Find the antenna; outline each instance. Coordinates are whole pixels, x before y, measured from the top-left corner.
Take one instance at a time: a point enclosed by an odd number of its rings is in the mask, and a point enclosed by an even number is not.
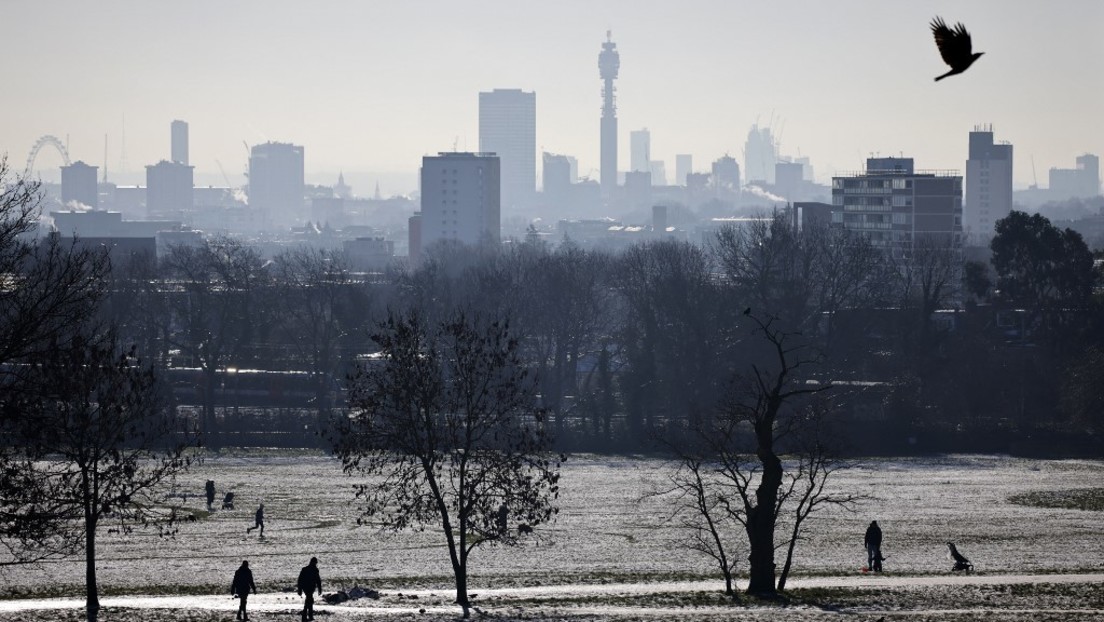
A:
[[[1033,155],[1031,155],[1031,160],[1033,177],[1034,185],[1033,183],[1033,188],[1037,188],[1038,186],[1037,178],[1036,173],[1034,159]]]

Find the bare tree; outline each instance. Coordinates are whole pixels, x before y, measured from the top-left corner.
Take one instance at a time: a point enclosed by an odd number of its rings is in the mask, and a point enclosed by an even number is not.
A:
[[[30,484],[20,497],[3,497],[4,514],[17,517],[16,525],[32,529],[32,540],[47,541],[55,553],[72,553],[83,548],[86,568],[86,605],[88,622],[96,621],[100,605],[96,572],[97,533],[102,522],[116,522],[124,534],[134,526],[155,524],[163,535],[174,532],[175,508],[164,509],[160,485],[188,467],[191,458],[185,452],[195,440],[164,406],[152,368],[138,360],[133,349],[120,352],[112,335],[83,339],[67,351],[56,351],[29,364],[27,379],[37,390],[17,401],[22,415],[8,430],[19,449],[18,475]]]
[[[331,398],[335,381],[343,376],[341,365],[341,346],[354,333],[367,326],[370,315],[370,300],[367,284],[354,278],[343,255],[309,248],[288,250],[275,257],[273,268],[273,278],[281,327],[297,358],[306,363],[312,375],[318,412],[326,418],[333,407]]]
[[[483,322],[458,312],[452,319],[429,325],[414,313],[391,315],[373,338],[380,348],[379,362],[367,364],[350,382],[351,416],[339,426],[334,450],[341,458],[345,472],[379,476],[378,480],[355,488],[365,517],[378,518],[384,527],[398,529],[436,525],[446,541],[456,583],[456,601],[468,618],[470,606],[467,583],[469,556],[478,545],[491,543],[518,544],[520,534],[555,517],[561,457],[548,454],[543,414],[534,403],[534,382],[518,358],[518,343],[504,322]],[[514,531],[507,523],[511,519],[528,528]]]
[[[173,246],[163,261],[171,312],[167,321],[172,321],[169,342],[199,364],[205,381],[202,386],[204,443],[217,444],[217,435],[214,403],[217,373],[241,354],[267,319],[265,309],[257,303],[255,295],[267,281],[259,251],[232,238],[218,238],[197,246]]]
[[[790,493],[783,491],[785,471],[778,445],[797,422],[784,411],[797,398],[827,390],[831,385],[808,385],[796,373],[814,360],[800,355],[805,348],[798,334],[784,332],[774,327],[774,318],[763,320],[748,310],[745,314],[756,326],[756,331],[766,343],[767,356],[763,365],[752,364],[752,373],[744,386],[736,386],[733,397],[724,404],[721,417],[721,468],[736,495],[735,500],[725,499],[731,506],[730,511],[744,527],[748,538],[750,579],[747,593],[765,596],[776,595],[775,532],[782,506]],[[738,435],[741,429],[750,429],[750,451],[741,451]]]

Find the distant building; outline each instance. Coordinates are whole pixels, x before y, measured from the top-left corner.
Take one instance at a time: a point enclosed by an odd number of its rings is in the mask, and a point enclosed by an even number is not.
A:
[[[601,145],[600,188],[602,200],[610,202],[617,193],[618,179],[618,135],[614,81],[619,75],[619,54],[616,49],[616,45],[611,39],[611,32],[607,30],[607,41],[602,44],[602,51],[599,56],[600,75],[603,82],[603,101],[600,133]]]
[[[1100,183],[1099,158],[1092,154],[1085,154],[1076,158],[1076,168],[1072,169],[1051,168],[1049,172],[1049,188],[1052,200],[1062,200],[1070,198],[1086,198],[1100,195]]]
[[[347,199],[352,198],[352,188],[346,184],[342,173],[339,173],[339,177],[337,182],[333,187],[333,192],[335,197],[343,199]],[[376,188],[377,200],[379,191],[377,182]]]
[[[394,260],[394,242],[381,237],[358,237],[352,240],[343,241],[343,250],[351,268],[358,271],[382,271]]]
[[[738,190],[741,186],[741,178],[739,165],[734,158],[726,155],[716,160],[712,165],[712,181],[718,189],[723,188],[734,190]]]
[[[652,202],[652,182],[651,173],[646,171],[629,171],[625,177],[625,195],[630,208],[646,208],[651,206]]]
[[[283,228],[302,223],[308,219],[305,207],[304,147],[292,144],[270,142],[252,147],[249,163],[249,183],[248,187],[249,205],[256,208],[266,215],[269,226]]]
[[[498,154],[501,168],[501,206],[508,208],[528,207],[532,203],[536,182],[536,97],[534,92],[527,92],[517,89],[496,89],[490,92],[479,92],[479,143],[481,152]]]
[[[547,202],[555,206],[561,206],[569,200],[573,181],[571,172],[572,166],[570,160],[567,156],[543,152],[542,157],[542,169],[543,191]]]
[[[408,220],[408,259],[412,265],[416,265],[420,262],[422,246],[422,216],[421,212],[415,212]]]
[[[832,221],[833,205],[828,203],[814,202],[793,202],[791,214],[793,218],[793,224],[796,229],[822,227],[830,226]]]
[[[692,167],[692,154],[677,154],[675,157],[675,185],[687,186],[687,176],[693,172]]]
[[[951,171],[914,171],[913,158],[868,158],[866,171],[848,176],[833,177],[832,194],[832,224],[863,234],[877,246],[885,248],[898,248],[909,245],[922,237],[931,237],[957,244],[961,241],[962,195],[962,177]]]
[[[787,203],[800,200],[804,182],[803,174],[804,170],[803,164],[791,162],[777,162],[775,165],[775,193],[786,199]]]
[[[646,128],[630,132],[630,172],[651,172],[650,131]]]
[[[660,186],[667,186],[667,180],[665,162],[660,160],[653,160],[649,162],[649,172],[651,173],[653,185]]]
[[[184,165],[189,165],[189,142],[188,125],[185,121],[175,120],[171,124],[171,162]]]
[[[760,128],[756,123],[749,131],[745,146],[745,174],[748,182],[760,181],[769,184],[774,184],[775,165],[778,160],[778,147],[769,127]]]
[[[98,167],[88,165],[82,161],[76,161],[69,165],[61,167],[61,197],[62,204],[68,207],[71,203],[75,203],[86,206],[91,209],[97,208],[99,191],[97,180],[97,173]]]
[[[498,244],[501,236],[500,179],[500,160],[496,154],[457,152],[444,152],[437,155],[423,157],[421,173],[421,241],[423,250],[438,241],[451,240],[469,245]]]
[[[174,215],[193,210],[194,203],[193,166],[161,160],[161,162],[146,167],[147,191],[146,201],[147,215],[152,218]]]
[[[963,207],[963,233],[974,243],[984,245],[995,235],[995,222],[1009,215],[1013,205],[1012,177],[1013,173],[1013,146],[1007,143],[995,144],[991,125],[976,126],[969,136],[969,157],[966,163],[965,190],[965,199]]]

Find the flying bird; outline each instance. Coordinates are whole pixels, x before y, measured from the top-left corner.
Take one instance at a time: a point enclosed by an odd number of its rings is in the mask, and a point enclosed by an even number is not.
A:
[[[973,53],[970,35],[961,22],[957,23],[953,30],[947,26],[941,17],[936,17],[931,23],[931,28],[936,44],[945,63],[951,67],[950,71],[935,78],[935,81],[963,72],[981,56],[983,52]]]

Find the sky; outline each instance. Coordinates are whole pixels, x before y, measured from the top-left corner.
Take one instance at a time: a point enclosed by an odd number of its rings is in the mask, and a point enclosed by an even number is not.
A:
[[[478,151],[478,92],[513,87],[537,93],[537,149],[576,156],[580,175],[598,178],[601,89],[597,59],[608,28],[621,56],[618,90],[620,169],[628,169],[629,130],[649,128],[653,159],[664,160],[673,175],[675,153],[691,153],[698,172],[727,152],[743,164],[743,147],[751,124],[771,125],[785,155],[810,157],[819,181],[860,169],[869,155],[915,157],[917,169],[965,169],[968,133],[977,124],[992,124],[996,139],[1013,143],[1015,186],[1046,185],[1049,167],[1071,168],[1081,153],[1104,153],[1104,3],[1099,0],[993,0],[909,2],[890,0],[787,1],[491,0],[385,2],[369,0],[162,1],[4,0],[0,57],[5,61],[0,148],[20,170],[37,138],[51,133],[67,143],[72,157],[103,167],[106,138],[108,178],[122,182],[144,179],[144,166],[169,157],[170,121],[181,118],[190,125],[190,155],[198,183],[223,184],[220,165],[234,184],[242,183],[248,146],[270,140],[304,145],[308,182],[332,184],[343,170],[358,194],[370,195],[374,178],[385,195],[413,192],[421,156],[454,149]],[[945,71],[928,26],[936,15],[966,25],[983,56],[965,74],[934,82]],[[61,156],[43,149],[35,169],[45,180],[56,176]]]

